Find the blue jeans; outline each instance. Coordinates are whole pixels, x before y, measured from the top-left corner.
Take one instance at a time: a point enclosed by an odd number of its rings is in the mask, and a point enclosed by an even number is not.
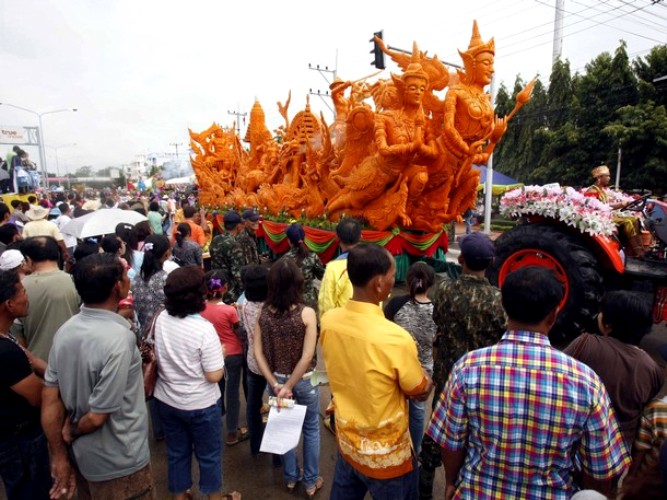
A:
[[[235,432],[238,428],[240,405],[240,395],[239,391],[243,367],[243,354],[226,356],[224,360],[225,366],[225,378],[219,384],[224,400],[227,433]]]
[[[330,500],[363,500],[368,491],[374,500],[414,500],[418,498],[418,471],[417,462],[413,457],[413,470],[402,476],[390,479],[374,479],[363,475],[355,469],[339,454],[335,470]]]
[[[152,431],[152,436],[154,440],[160,440],[164,439],[164,432],[162,424],[158,413],[156,399],[152,398],[148,400],[149,413],[151,417]]]
[[[49,491],[52,482],[50,472],[48,448],[46,439],[41,429],[38,426],[30,432],[21,433],[13,437],[0,441],[0,472],[5,488],[8,500],[17,500],[30,499],[40,500],[49,498]]]
[[[267,383],[263,376],[254,373],[248,369],[247,379],[248,383],[248,393],[246,409],[246,418],[250,435],[250,444],[251,452],[254,456],[260,453],[260,447],[264,429],[262,421],[261,410],[263,402],[263,394],[266,388]]]
[[[303,436],[303,482],[306,488],[310,488],[316,484],[319,474],[320,431],[319,412],[319,388],[312,386],[308,380],[300,380],[292,390],[296,404],[307,406],[302,432]],[[284,480],[288,482],[300,480],[296,448],[283,455]],[[286,382],[287,377],[277,376],[277,382],[282,383]]]
[[[425,411],[425,402],[421,401],[408,400],[409,406],[409,430],[413,446],[417,455],[419,454],[424,433]]]
[[[184,492],[192,486],[191,467],[193,447],[199,465],[200,477],[199,488],[202,494],[218,493],[222,487],[222,463],[221,408],[220,400],[214,405],[207,408],[196,410],[181,410],[173,407],[156,399],[158,412],[164,429],[167,450],[168,464],[168,487],[170,492],[174,494]]]

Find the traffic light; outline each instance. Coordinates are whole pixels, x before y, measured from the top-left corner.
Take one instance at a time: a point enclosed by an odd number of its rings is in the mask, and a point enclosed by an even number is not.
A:
[[[370,63],[377,68],[381,70],[385,69],[385,55],[380,46],[375,40],[374,37],[369,41],[373,43],[373,49],[369,52],[374,55],[374,60]],[[374,33],[374,36],[378,37],[379,39],[383,39],[383,30]]]

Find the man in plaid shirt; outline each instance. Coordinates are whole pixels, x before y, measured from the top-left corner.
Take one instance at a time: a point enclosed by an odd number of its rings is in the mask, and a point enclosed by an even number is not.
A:
[[[502,302],[509,319],[507,331],[498,344],[468,353],[456,363],[436,406],[427,432],[441,447],[446,476],[445,499],[538,498],[569,499],[576,489],[573,479],[576,470],[582,487],[609,493],[615,481],[629,468],[630,460],[606,391],[598,376],[587,366],[551,347],[547,334],[555,322],[564,289],[549,269],[527,266],[508,275],[502,287]]]

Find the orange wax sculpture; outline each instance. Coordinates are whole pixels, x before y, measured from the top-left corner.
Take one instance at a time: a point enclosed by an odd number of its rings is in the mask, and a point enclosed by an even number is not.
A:
[[[363,218],[375,229],[384,230],[394,226],[437,233],[444,224],[458,218],[467,208],[474,208],[479,176],[473,165],[485,165],[507,128],[507,123],[530,98],[534,82],[530,82],[518,96],[514,110],[506,117],[496,117],[485,88],[492,80],[495,49],[494,41],[483,42],[475,20],[471,40],[467,51],[459,51],[465,69],[451,74],[437,56],[429,57],[414,44],[412,55],[389,50],[380,39],[376,39],[384,51],[403,71],[370,84],[366,81],[374,75],[354,81],[335,80],[330,87],[336,118],[332,124],[312,113],[308,98],[305,109],[289,120],[290,93],[285,103],[276,103],[285,123],[272,133],[267,129],[264,112],[258,101],[253,104],[245,140],[250,150],[244,148],[233,127],[223,128],[216,124],[201,133],[190,132],[191,146],[195,154],[191,160],[200,188],[200,203],[212,207],[256,207],[263,213],[287,213],[294,217],[339,219],[343,215]],[[446,90],[444,101],[436,93]]]

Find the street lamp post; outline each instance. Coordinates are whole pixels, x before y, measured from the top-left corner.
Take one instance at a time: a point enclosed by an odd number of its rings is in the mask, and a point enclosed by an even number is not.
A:
[[[47,114],[72,111],[72,112],[76,112],[78,108],[65,108],[42,112],[41,113],[24,107],[6,103],[0,103],[1,107],[3,105],[24,111],[35,115],[38,117],[39,127],[39,150],[40,160],[44,178],[44,187],[48,190],[48,172],[46,162],[46,155],[45,151],[43,127],[42,117]]]
[[[56,167],[56,176],[58,179],[58,186],[61,186],[60,176],[59,169],[59,161],[58,150],[62,148],[72,147],[77,146],[77,143],[68,143],[70,144],[66,144],[58,146],[51,146],[49,147],[55,151]]]

